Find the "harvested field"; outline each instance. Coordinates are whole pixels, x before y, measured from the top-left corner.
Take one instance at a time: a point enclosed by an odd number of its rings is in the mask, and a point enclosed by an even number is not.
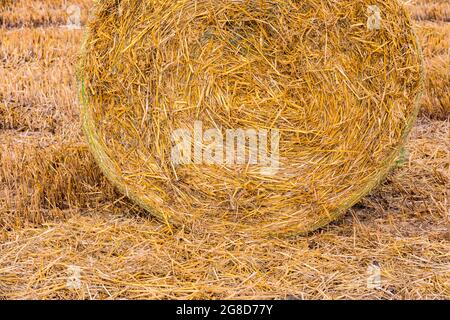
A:
[[[427,77],[425,95],[422,101],[421,111],[422,115],[432,118],[435,118],[444,120],[449,118],[450,114],[450,103],[449,99],[450,93],[450,78],[448,70],[450,70],[450,23],[446,22],[441,22],[421,21],[416,23],[415,27],[422,44],[422,49],[424,54]]]
[[[196,234],[180,229],[169,229],[118,193],[102,174],[89,151],[81,130],[75,66],[83,31],[64,28],[69,1],[55,0],[0,1],[0,299],[72,299],[216,298],[339,299],[450,299],[450,202],[450,167],[449,16],[449,4],[443,0],[418,0],[409,2],[408,7],[416,21],[416,29],[424,50],[427,85],[419,117],[397,166],[382,185],[350,210],[342,219],[307,236],[293,239],[262,239],[230,235]],[[72,265],[81,269],[81,287],[69,288],[66,281]],[[380,287],[368,287],[368,270],[374,266],[381,271]],[[74,0],[69,3],[81,5],[81,23],[85,22],[92,0]]]
[[[415,23],[415,28],[422,45],[422,48],[425,58],[428,59],[438,55],[448,55],[450,46],[450,23],[434,22],[426,21],[421,21]]]
[[[445,119],[449,120],[450,110],[450,76],[448,70],[450,70],[450,60],[448,55],[438,55],[427,61],[427,69],[428,73],[426,83],[426,92],[422,101],[422,114],[423,114],[431,118]]]
[[[72,1],[62,0],[2,0],[0,3],[0,27],[8,29],[12,28],[33,27],[51,27],[57,25],[65,25],[68,18],[72,12],[68,7],[75,5],[80,7],[81,18],[81,22],[84,23],[88,17],[89,9],[92,4],[92,0],[76,0]]]
[[[412,18],[418,20],[429,21],[433,21],[450,22],[450,8],[447,0],[413,0],[411,1],[404,1],[409,9],[411,13]]]

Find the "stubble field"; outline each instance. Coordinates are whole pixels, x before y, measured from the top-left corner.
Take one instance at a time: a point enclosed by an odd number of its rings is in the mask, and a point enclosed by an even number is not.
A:
[[[68,5],[79,5],[84,26],[92,0],[74,0],[70,2],[59,0],[0,0],[0,299],[115,299],[172,298],[205,299],[209,298],[286,299],[450,299],[450,232],[449,228],[450,100],[450,6],[446,0],[415,0],[407,3],[423,48],[427,73],[426,88],[419,117],[402,157],[385,182],[357,205],[342,219],[308,236],[294,239],[258,239],[208,233],[193,234],[181,229],[169,229],[117,193],[101,173],[89,152],[81,130],[76,73],[77,58],[84,31],[66,28]],[[375,269],[381,273],[381,282],[374,287],[367,283]],[[73,270],[79,270],[80,278],[73,286],[69,284]]]

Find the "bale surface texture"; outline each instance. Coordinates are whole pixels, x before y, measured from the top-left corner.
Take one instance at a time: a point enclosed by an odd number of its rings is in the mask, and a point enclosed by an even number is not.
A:
[[[223,1],[157,1],[105,0],[97,4],[89,23],[81,61],[81,70],[84,128],[92,151],[106,176],[127,196],[168,225],[200,231],[293,235],[304,234],[330,223],[344,213],[381,182],[395,162],[415,119],[423,83],[423,66],[421,52],[409,18],[400,2],[381,0]],[[265,172],[261,164],[196,164],[176,165],[170,160],[173,147],[172,133],[179,129],[193,130],[195,121],[201,121],[205,130],[213,128],[225,133],[229,129],[279,130],[279,168],[273,175]],[[381,18],[378,28],[375,19]]]

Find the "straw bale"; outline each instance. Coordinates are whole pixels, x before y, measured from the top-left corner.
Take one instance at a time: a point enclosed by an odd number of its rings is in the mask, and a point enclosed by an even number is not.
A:
[[[339,217],[381,182],[394,164],[416,117],[423,84],[423,64],[418,42],[404,7],[398,1],[377,1],[382,19],[380,29],[368,28],[370,0],[332,2],[323,0],[295,1],[120,1],[107,0],[98,3],[88,27],[81,67],[84,128],[93,154],[105,174],[118,189],[170,227],[181,226],[194,231],[205,230],[248,234],[283,235],[304,234],[327,224]],[[205,164],[175,165],[171,159],[173,131],[180,129],[193,130],[194,121],[202,121],[204,129],[215,128],[224,132],[231,129],[280,130],[279,170],[273,175],[263,174],[262,165]]]

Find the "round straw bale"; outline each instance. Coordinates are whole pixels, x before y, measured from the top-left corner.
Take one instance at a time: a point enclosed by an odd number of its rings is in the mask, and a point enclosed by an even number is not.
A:
[[[290,0],[286,1],[264,0],[144,0],[106,0],[98,2],[88,26],[80,70],[84,129],[93,153],[104,173],[124,194],[170,226],[180,226],[199,232],[203,230],[268,235],[293,235],[304,234],[330,223],[365,196],[384,178],[395,161],[417,114],[419,97],[423,87],[423,62],[418,42],[403,6],[397,0]],[[175,161],[174,152],[182,140],[184,144],[183,161]],[[237,152],[242,145],[244,157],[235,157],[233,146]],[[259,142],[251,144],[255,131]],[[234,134],[243,139],[235,145]]]

